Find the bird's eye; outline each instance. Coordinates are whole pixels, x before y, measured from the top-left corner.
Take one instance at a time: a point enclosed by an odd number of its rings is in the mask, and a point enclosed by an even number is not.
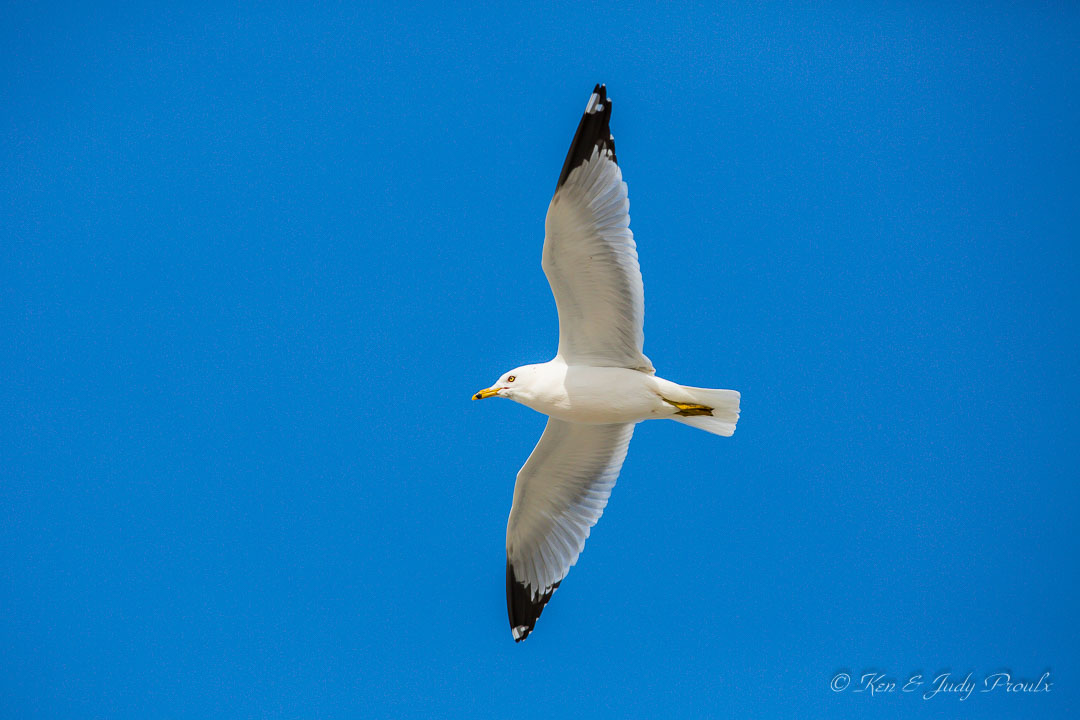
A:
[[[508,377],[508,382],[514,382],[515,380],[515,376],[512,375]]]

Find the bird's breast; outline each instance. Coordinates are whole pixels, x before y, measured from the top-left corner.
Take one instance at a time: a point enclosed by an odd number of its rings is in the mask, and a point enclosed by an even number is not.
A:
[[[577,366],[568,366],[562,378],[541,388],[529,406],[542,413],[570,422],[597,424],[635,422],[655,416],[662,403],[654,388],[653,376],[630,369]]]

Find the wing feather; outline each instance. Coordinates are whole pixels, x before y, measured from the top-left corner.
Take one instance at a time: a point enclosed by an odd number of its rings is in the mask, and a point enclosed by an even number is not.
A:
[[[591,528],[601,516],[621,469],[634,428],[634,424],[584,425],[549,419],[543,435],[518,475],[507,530],[507,595],[509,620],[515,640],[521,641],[530,633],[544,606],[581,553]]]
[[[651,363],[643,353],[644,293],[635,242],[630,228],[628,192],[617,163],[609,125],[611,103],[603,86],[596,86],[570,148],[557,188],[548,210],[542,264],[556,300],[560,325],[559,355],[569,364],[632,368],[654,373]]]

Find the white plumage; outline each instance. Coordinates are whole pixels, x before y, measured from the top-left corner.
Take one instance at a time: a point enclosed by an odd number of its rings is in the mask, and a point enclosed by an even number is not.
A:
[[[593,526],[603,512],[622,465],[635,424],[575,424],[550,418],[538,444],[518,474],[508,526],[506,545],[509,556],[518,560],[527,583],[542,594],[549,590],[566,575],[576,561]]]
[[[627,186],[618,167],[609,125],[612,104],[599,84],[589,99],[548,210],[542,264],[556,300],[560,327],[558,353],[550,362],[517,368],[503,375],[493,386],[474,395],[474,399],[504,396],[550,416],[539,443],[518,474],[507,530],[507,605],[512,633],[517,642],[528,636],[549,598],[578,558],[591,529],[602,514],[618,476],[636,423],[648,419],[669,418],[720,435],[731,436],[738,420],[740,395],[736,391],[686,387],[655,376],[653,365],[643,353],[644,296],[635,243],[630,228]]]
[[[652,369],[651,362],[643,354],[644,292],[633,235],[629,228],[629,203],[627,189],[620,169],[610,156],[595,146],[591,157],[574,171],[552,199],[548,209],[542,264],[556,300],[560,324],[558,355],[571,364]]]

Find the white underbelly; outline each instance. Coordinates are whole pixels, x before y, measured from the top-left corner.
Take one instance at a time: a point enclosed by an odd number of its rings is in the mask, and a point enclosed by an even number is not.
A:
[[[535,410],[568,422],[596,424],[636,422],[669,413],[668,409],[656,391],[656,377],[639,371],[620,368],[569,366],[560,387],[551,389],[530,403]]]

